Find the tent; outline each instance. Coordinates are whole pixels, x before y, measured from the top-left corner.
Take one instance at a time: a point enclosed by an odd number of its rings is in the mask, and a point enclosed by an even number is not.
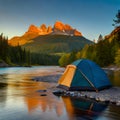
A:
[[[58,83],[59,84],[58,87],[63,88],[69,90],[93,90],[98,91],[102,89],[104,89],[112,86],[111,85],[111,84],[105,72],[95,63],[94,62],[87,59],[81,59],[79,60],[78,60],[74,62],[70,65],[68,65],[65,71],[59,80]]]

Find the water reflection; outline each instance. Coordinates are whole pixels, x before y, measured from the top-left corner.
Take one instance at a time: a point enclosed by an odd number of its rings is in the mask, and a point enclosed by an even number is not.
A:
[[[64,106],[62,102],[59,98],[56,98],[56,97],[51,94],[53,93],[48,93],[50,92],[46,93],[48,95],[46,96],[39,96],[35,94],[31,96],[31,95],[24,98],[26,99],[24,99],[28,109],[28,112],[31,113],[37,110],[38,108],[41,112],[45,113],[43,112],[52,111],[50,112],[55,111],[58,117],[62,115],[63,114],[63,110]]]
[[[113,86],[120,86],[120,71],[110,71],[108,74]]]
[[[45,74],[50,71],[50,72],[55,70],[56,72],[56,67],[55,69],[51,67],[46,68],[40,67],[35,69],[35,67],[27,71],[27,69],[25,68],[16,69],[14,68],[6,69],[0,70],[4,73],[0,73],[0,120],[8,120],[6,119],[13,120],[21,120],[23,119],[28,120],[26,119],[33,120],[73,120],[94,119],[101,120],[101,118],[104,118],[104,120],[120,118],[120,111],[119,113],[120,108],[115,106],[109,106],[91,101],[87,101],[83,99],[78,99],[67,97],[56,97],[56,96],[52,94],[51,88],[55,86],[56,83],[38,82],[32,81],[31,78],[32,76],[36,76],[41,74]],[[118,77],[118,79],[116,78],[116,81],[119,81],[119,72],[115,74],[114,77]],[[48,91],[44,92],[38,92],[38,90],[44,90],[45,89]],[[46,94],[46,96],[41,96],[42,94]]]
[[[68,120],[80,119],[84,118],[88,119],[95,119],[100,116],[101,112],[104,111],[107,106],[108,105],[92,102],[87,100],[71,98],[72,97],[63,97],[59,98],[55,96],[50,92],[49,91],[45,94],[47,94],[47,96],[40,96],[41,93],[37,93],[37,92],[31,96],[26,96],[25,98],[25,102],[27,106],[29,114],[31,114],[35,112],[35,111],[38,110],[45,114],[49,111],[52,115],[56,116],[53,114],[52,113],[52,111],[55,111],[57,116],[60,117],[65,115]]]
[[[91,120],[95,119],[100,116],[101,112],[102,112],[106,109],[107,105],[93,102],[83,99],[79,99],[67,97],[62,97],[65,105],[66,106],[66,110],[68,114],[70,120],[73,120],[75,117],[76,119],[80,118],[78,119],[82,118],[80,119],[84,118],[89,119],[93,119]]]

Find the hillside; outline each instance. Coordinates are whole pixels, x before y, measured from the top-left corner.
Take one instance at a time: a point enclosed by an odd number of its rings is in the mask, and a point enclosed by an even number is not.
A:
[[[105,39],[108,39],[110,42],[117,37],[118,39],[120,36],[120,26],[119,26],[115,28],[110,34],[105,36]]]
[[[70,52],[74,50],[79,50],[83,48],[86,44],[91,44],[93,43],[89,40],[81,36],[76,36],[60,35],[42,35],[41,37],[41,35],[33,39],[32,40],[31,42],[27,43],[24,45],[22,46],[24,47],[32,52],[37,53],[57,53]]]
[[[109,35],[105,36],[105,39],[101,39],[98,43],[90,45],[87,45],[81,50],[76,53],[77,52],[72,52],[68,54],[69,53],[64,54],[59,60],[59,63],[61,66],[65,66],[78,59],[85,58],[89,59],[94,61],[101,66],[105,67],[106,66],[112,66],[110,65],[120,67],[120,26],[118,27],[116,27]]]

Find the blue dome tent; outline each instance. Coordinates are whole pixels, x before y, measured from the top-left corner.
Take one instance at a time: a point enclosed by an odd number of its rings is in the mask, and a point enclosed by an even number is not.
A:
[[[105,72],[95,63],[94,62],[87,59],[82,59],[78,60],[74,62],[70,65],[68,65],[64,73],[61,77],[59,81],[58,80],[59,86],[57,86],[68,90],[92,90],[99,91],[99,90],[111,87],[111,84]]]

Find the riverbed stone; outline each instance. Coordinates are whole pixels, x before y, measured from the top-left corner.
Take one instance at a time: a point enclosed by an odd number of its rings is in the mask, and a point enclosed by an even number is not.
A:
[[[62,89],[64,92],[65,93],[61,95],[68,96],[77,97],[81,97],[93,99],[97,101],[108,103],[116,104],[116,105],[120,106],[120,87],[110,87],[112,88],[102,90],[98,92],[90,91],[67,91],[63,89]],[[54,75],[40,76],[33,79],[35,80],[45,82],[52,82],[56,83],[57,86],[57,82],[61,75],[62,74],[56,74]],[[54,87],[54,90],[59,88]],[[51,89],[53,89],[52,87]]]
[[[40,94],[40,96],[47,96],[47,94]]]

